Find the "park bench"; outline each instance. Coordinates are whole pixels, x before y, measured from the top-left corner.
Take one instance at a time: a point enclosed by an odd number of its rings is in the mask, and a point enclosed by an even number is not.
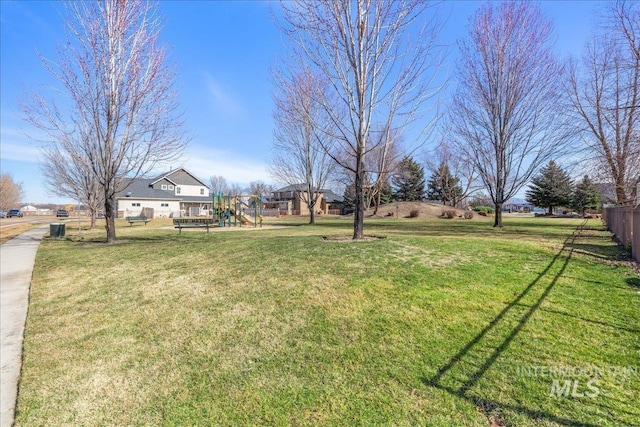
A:
[[[211,218],[174,218],[173,220],[174,228],[178,228],[180,235],[183,228],[206,228],[208,233],[210,227],[217,223]]]
[[[142,216],[128,216],[124,219],[130,223],[128,224],[133,225],[134,222],[144,222],[145,226],[148,221],[150,220],[145,216],[141,215]]]

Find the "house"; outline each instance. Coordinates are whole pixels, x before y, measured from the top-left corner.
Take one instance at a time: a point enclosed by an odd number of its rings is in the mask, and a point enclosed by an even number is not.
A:
[[[274,209],[283,215],[309,215],[309,210],[307,204],[303,201],[307,199],[307,188],[306,184],[289,185],[273,192],[271,198],[264,203],[265,209]],[[343,206],[343,198],[332,191],[327,189],[320,189],[318,200],[316,203],[316,212],[323,214],[332,214],[337,215],[341,214]]]
[[[144,215],[151,218],[160,217],[205,216],[210,214],[212,200],[209,194],[209,186],[184,168],[178,168],[149,179],[125,179],[122,185],[125,189],[116,194],[117,208],[118,217]]]
[[[505,201],[502,208],[503,212],[520,213],[529,213],[537,211],[545,211],[541,209],[537,209],[532,205],[523,199],[517,198],[512,198],[506,201]]]

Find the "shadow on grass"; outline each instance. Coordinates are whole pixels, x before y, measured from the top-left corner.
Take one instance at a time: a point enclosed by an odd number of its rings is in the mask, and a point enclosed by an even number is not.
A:
[[[630,328],[623,326],[616,325],[609,323],[591,319],[561,311],[557,310],[550,309],[544,308],[539,308],[539,310],[545,312],[559,315],[576,319],[581,321],[598,325],[614,329],[616,329],[634,333],[640,333],[640,329]],[[519,304],[520,306],[525,307],[532,307],[525,304]]]
[[[619,259],[621,254],[620,248],[617,246],[605,246],[593,244],[585,244],[581,243],[579,244],[571,243],[568,247],[572,249],[577,253],[585,254],[591,257],[596,258],[603,260],[608,260]]]
[[[446,391],[475,405],[481,402],[516,412],[534,420],[544,420],[567,426],[579,426],[596,427],[597,425],[563,417],[550,413],[520,405],[488,400],[483,396],[478,395],[470,391],[480,380],[507,348],[547,297],[565,271],[573,254],[575,241],[581,229],[585,225],[585,221],[565,240],[562,248],[553,258],[547,267],[511,302],[487,325],[470,341],[454,355],[450,359],[432,378],[422,377],[423,384]],[[540,282],[549,274],[556,264],[560,264],[559,270],[555,273],[533,305],[526,305],[521,303],[524,297],[539,287]],[[506,339],[501,333],[500,327],[509,329]],[[517,311],[516,307],[523,307],[527,310],[523,313]]]
[[[633,287],[640,288],[640,278],[627,278],[626,281],[628,285]]]

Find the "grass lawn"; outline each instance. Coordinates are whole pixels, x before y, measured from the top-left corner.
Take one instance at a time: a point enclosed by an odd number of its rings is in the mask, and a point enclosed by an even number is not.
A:
[[[351,235],[351,221],[322,218],[316,227],[298,226],[250,231],[176,232],[161,220],[130,227],[125,223],[117,230],[121,243],[104,245],[104,231],[68,230],[66,239],[44,239],[38,252],[32,285],[16,423],[20,425],[242,425],[627,426],[640,424],[640,279],[621,259],[625,257],[597,220],[530,218],[505,218],[506,228],[494,231],[489,220],[382,219],[367,221],[364,233],[384,238],[357,243],[322,240],[322,236]]]

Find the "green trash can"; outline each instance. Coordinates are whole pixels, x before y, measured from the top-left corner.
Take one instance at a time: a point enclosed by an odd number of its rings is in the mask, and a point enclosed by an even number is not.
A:
[[[51,223],[50,226],[50,237],[55,238],[60,238],[65,236],[65,224],[63,223]]]

